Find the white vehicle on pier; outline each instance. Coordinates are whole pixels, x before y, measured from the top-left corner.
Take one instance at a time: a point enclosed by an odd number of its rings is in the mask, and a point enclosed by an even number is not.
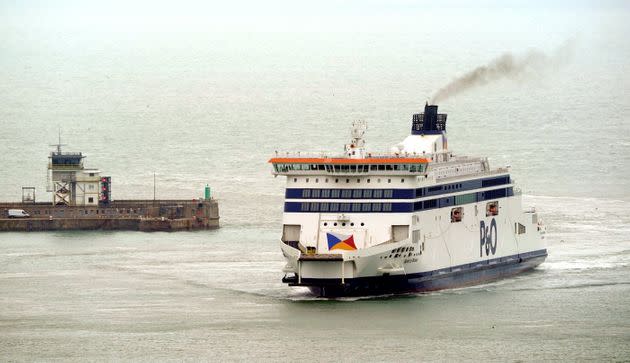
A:
[[[446,114],[438,114],[438,106],[426,104],[424,112],[413,116],[411,134],[388,154],[375,154],[365,150],[363,137],[367,128],[365,123],[353,123],[351,142],[340,155],[294,153],[277,153],[271,160],[274,174],[287,176],[284,208],[282,236],[280,246],[286,261],[284,282],[292,286],[305,286],[321,296],[367,295],[417,291],[427,291],[471,285],[515,274],[532,268],[543,262],[547,255],[542,229],[535,210],[522,210],[520,191],[516,188],[507,168],[491,169],[486,158],[477,158],[454,155],[448,148],[446,133]]]

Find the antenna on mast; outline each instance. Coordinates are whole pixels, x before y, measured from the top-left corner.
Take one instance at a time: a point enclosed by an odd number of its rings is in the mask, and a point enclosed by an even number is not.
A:
[[[48,146],[55,146],[57,149],[57,153],[60,154],[61,154],[61,146],[65,146],[68,144],[62,144],[61,141],[61,129],[59,126],[58,133],[58,144],[52,144]]]

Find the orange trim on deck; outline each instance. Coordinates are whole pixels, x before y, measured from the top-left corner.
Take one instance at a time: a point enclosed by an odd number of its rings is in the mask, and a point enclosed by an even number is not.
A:
[[[408,164],[427,163],[432,160],[425,158],[367,158],[361,159],[339,158],[272,158],[267,162],[272,163],[282,163],[319,164]]]

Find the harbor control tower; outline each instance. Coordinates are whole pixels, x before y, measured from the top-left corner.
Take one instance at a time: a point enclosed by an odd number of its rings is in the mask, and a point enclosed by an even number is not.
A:
[[[57,149],[50,154],[48,168],[48,191],[53,193],[52,205],[83,206],[91,206],[98,205],[104,201],[101,195],[101,189],[105,188],[107,193],[106,197],[109,197],[109,178],[104,178],[107,185],[101,185],[100,171],[96,169],[90,169],[84,168],[83,161],[84,156],[79,152],[62,152],[61,148],[62,144],[61,143],[54,145]]]

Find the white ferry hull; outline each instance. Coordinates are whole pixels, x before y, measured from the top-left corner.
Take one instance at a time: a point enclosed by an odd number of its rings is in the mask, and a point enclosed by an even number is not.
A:
[[[536,267],[546,259],[547,252],[537,214],[533,211],[525,212],[521,210],[520,194],[511,197],[495,199],[500,206],[497,216],[485,216],[485,201],[460,206],[465,216],[461,223],[450,222],[451,207],[407,214],[403,213],[377,217],[381,222],[390,218],[392,224],[409,224],[413,235],[401,241],[383,243],[350,251],[331,251],[313,254],[305,253],[280,241],[280,246],[287,261],[284,282],[292,286],[307,286],[316,294],[330,297],[430,291],[468,286],[511,276]],[[345,218],[357,225],[362,221],[376,222],[375,218],[367,214],[354,214]],[[305,219],[304,213],[286,213],[284,220],[288,225]],[[314,233],[325,234],[321,224],[314,224]],[[325,251],[326,243],[321,237],[318,251]],[[347,225],[348,233],[361,234]],[[317,218],[325,220],[330,216],[321,213]],[[357,239],[357,245],[362,246],[362,239]],[[515,228],[519,224],[522,228],[521,233]]]
[[[363,296],[417,292],[426,292],[463,287],[480,284],[515,275],[534,268],[543,262],[547,256],[546,248],[537,251],[468,264],[460,266],[455,266],[442,269],[411,274],[386,275],[350,278],[310,278],[297,275],[286,277],[282,280],[290,286],[304,286],[309,288],[313,294],[324,297]]]

